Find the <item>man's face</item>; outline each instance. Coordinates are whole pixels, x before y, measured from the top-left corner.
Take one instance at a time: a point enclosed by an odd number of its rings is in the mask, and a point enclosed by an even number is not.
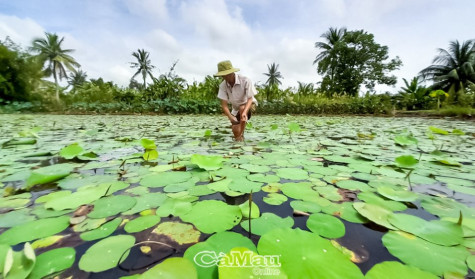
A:
[[[232,84],[234,81],[234,73],[231,73],[222,77],[227,83]]]

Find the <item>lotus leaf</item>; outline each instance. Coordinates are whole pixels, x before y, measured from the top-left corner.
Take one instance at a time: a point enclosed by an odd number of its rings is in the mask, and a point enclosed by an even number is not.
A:
[[[206,200],[194,204],[190,212],[181,216],[183,221],[192,223],[196,228],[205,233],[211,233],[224,231],[232,228],[240,222],[242,218],[241,209],[237,206],[230,206],[223,202],[214,200]]]
[[[90,272],[101,272],[116,267],[120,263],[119,261],[122,255],[121,262],[125,260],[129,253],[129,249],[135,244],[135,238],[130,235],[115,235],[101,240],[90,247],[81,258],[79,262],[79,269]]]
[[[403,190],[396,190],[393,188],[386,186],[381,186],[377,188],[377,192],[381,195],[389,199],[396,201],[402,201],[411,202],[416,201],[419,197],[419,195],[415,193],[409,191]]]
[[[295,180],[303,180],[308,179],[308,172],[302,169],[298,168],[280,168],[278,169],[274,169],[276,175],[284,179]]]
[[[169,258],[151,268],[145,272],[139,277],[142,279],[154,279],[158,278],[171,279],[180,279],[185,278],[190,279],[194,279],[198,278],[198,274],[196,269],[192,262],[186,258],[172,257],[174,258]]]
[[[327,238],[339,238],[345,235],[345,227],[342,221],[335,217],[330,215],[319,213],[315,213],[310,215],[307,221],[307,226],[311,231],[320,235]]]
[[[294,224],[293,218],[289,217],[283,218],[269,212],[264,212],[259,218],[255,219],[251,219],[251,233],[258,235],[262,235],[274,229],[279,228],[291,228]],[[247,231],[249,231],[249,221],[242,221],[241,226]]]
[[[28,178],[26,182],[26,187],[31,187],[38,184],[43,184],[55,181],[67,176],[71,173],[76,166],[75,164],[70,164],[66,163],[64,164],[58,164],[45,167],[33,170],[31,174]]]
[[[284,195],[277,193],[269,193],[267,196],[263,197],[263,201],[268,204],[273,205],[280,205],[288,200],[288,198]]]
[[[118,228],[122,221],[122,219],[120,218],[116,218],[104,224],[97,228],[80,234],[80,238],[86,241],[90,241],[99,239],[107,237],[113,233]]]
[[[39,255],[36,259],[36,263],[34,268],[28,278],[31,279],[39,279],[44,278],[49,275],[54,273],[59,272],[71,267],[75,261],[75,257],[76,253],[74,249],[75,248],[67,247],[50,250]]]
[[[128,210],[132,208],[137,202],[135,198],[130,196],[120,195],[112,196],[102,198],[98,200],[93,203],[94,207],[93,211],[88,214],[88,217],[98,219],[116,215],[120,213]]]
[[[222,167],[222,163],[225,159],[221,156],[213,156],[207,155],[193,154],[191,157],[191,163],[198,165],[201,168],[209,171],[213,170],[217,170],[221,168]]]
[[[162,172],[164,173],[151,174],[144,177],[140,182],[141,185],[154,188],[155,187],[163,187],[171,184],[175,184],[184,182],[190,179],[191,177],[191,173],[187,172]]]
[[[163,222],[156,227],[152,232],[152,233],[160,235],[165,235],[169,237],[180,245],[194,243],[198,242],[200,237],[201,233],[192,227],[194,226],[178,222]]]
[[[0,244],[4,244],[13,245],[20,243],[29,241],[50,236],[60,232],[67,228],[69,225],[69,216],[60,216],[62,217],[42,219],[29,222],[9,229],[1,234],[0,235]]]
[[[144,216],[138,217],[130,221],[125,225],[124,230],[128,233],[134,233],[139,232],[152,227],[159,223],[160,221],[160,216],[150,215],[148,216]]]
[[[392,261],[384,261],[386,262],[379,263],[373,266],[366,274],[365,279],[377,279],[381,278],[392,279],[397,279],[401,278],[410,279],[418,279],[422,278],[429,279],[435,279],[440,278],[433,274],[423,271],[418,268],[411,266],[402,264],[398,262]]]
[[[357,202],[353,204],[353,207],[357,210],[359,214],[379,225],[386,227],[386,228],[395,230],[398,229],[389,223],[388,219],[393,213],[387,209],[383,207],[376,205],[367,203]]]

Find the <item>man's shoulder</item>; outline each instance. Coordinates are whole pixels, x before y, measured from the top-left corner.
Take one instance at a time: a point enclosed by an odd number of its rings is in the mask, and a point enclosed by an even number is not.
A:
[[[241,83],[244,83],[251,82],[252,84],[252,80],[248,77],[240,74],[236,74]]]

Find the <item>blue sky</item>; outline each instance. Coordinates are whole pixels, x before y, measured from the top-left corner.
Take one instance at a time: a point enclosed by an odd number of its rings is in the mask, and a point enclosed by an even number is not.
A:
[[[156,67],[155,75],[164,74],[175,61],[179,60],[175,71],[190,82],[203,80],[206,75],[216,73],[216,63],[227,58],[246,75],[256,82],[264,83],[268,64],[277,63],[283,76],[283,86],[297,86],[297,81],[316,83],[321,79],[312,63],[318,52],[313,45],[329,27],[345,27],[350,30],[362,29],[375,35],[376,42],[388,46],[390,57],[400,56],[404,64],[401,70],[394,72],[399,82],[395,88],[380,86],[376,90],[396,92],[403,84],[402,78],[410,79],[422,69],[430,65],[439,48],[447,48],[450,41],[475,39],[473,16],[475,1],[470,0],[443,1],[439,0],[227,0],[47,0],[0,0],[0,39],[10,36],[14,41],[26,47],[34,38],[43,36],[44,32],[57,33],[65,38],[64,47],[75,49],[74,56],[91,78],[103,77],[125,87],[134,71],[128,64],[133,61],[131,53],[139,48],[149,51],[152,62]]]

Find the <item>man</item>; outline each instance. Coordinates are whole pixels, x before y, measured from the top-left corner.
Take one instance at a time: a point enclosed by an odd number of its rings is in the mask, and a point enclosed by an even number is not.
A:
[[[246,126],[246,122],[251,118],[251,109],[253,105],[257,105],[257,101],[254,96],[257,94],[257,91],[249,78],[235,73],[240,70],[233,67],[230,61],[226,60],[218,63],[218,71],[214,76],[218,76],[223,78],[223,81],[219,87],[218,97],[221,101],[221,105],[223,112],[228,118],[232,125],[232,130],[236,141],[243,141],[244,137],[244,131]],[[228,103],[231,103],[232,107],[232,111],[229,110]]]

